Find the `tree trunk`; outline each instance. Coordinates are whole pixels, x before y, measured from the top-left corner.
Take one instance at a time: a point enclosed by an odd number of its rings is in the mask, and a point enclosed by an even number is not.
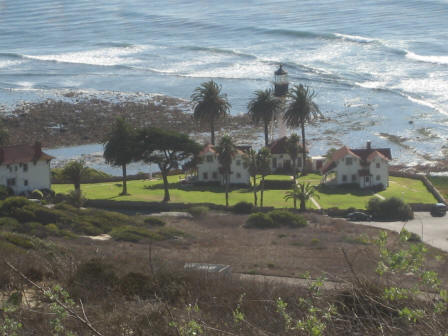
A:
[[[306,171],[305,172],[306,166],[306,151],[305,142],[306,144],[305,137],[305,129],[304,120],[302,120],[301,123],[302,142],[302,175],[305,175]]]
[[[127,177],[126,164],[124,164],[122,165],[123,183],[122,181],[123,186],[122,195],[127,195]]]
[[[300,211],[303,212],[306,210],[306,206],[305,199],[301,198],[300,201]]]
[[[293,160],[293,191],[296,187],[296,160]],[[296,209],[297,205],[297,201],[295,196],[293,199],[294,205],[294,209]]]
[[[256,175],[254,175],[253,178],[253,185],[254,201],[254,206],[257,207],[257,197],[256,182]]]
[[[81,188],[80,187],[81,184],[80,179],[76,179],[74,182],[74,188],[76,191],[80,191]]]
[[[261,185],[260,194],[260,207],[263,207],[263,198],[264,194],[263,196],[264,190],[264,177],[263,175],[261,180],[260,187]]]
[[[215,145],[215,131],[214,122],[213,118],[210,122],[211,138],[211,144],[214,145]]]
[[[229,200],[228,196],[229,188],[229,176],[230,175],[226,174],[226,182],[225,191],[226,203],[226,207],[230,206],[229,205]]]
[[[167,175],[166,171],[162,170],[161,169],[162,179],[163,177],[164,189],[164,195],[163,202],[167,202],[170,201],[170,196],[169,192],[168,183]]]
[[[265,122],[264,125],[265,142],[265,146],[267,147],[269,143],[269,131],[268,126],[269,128],[269,123]]]

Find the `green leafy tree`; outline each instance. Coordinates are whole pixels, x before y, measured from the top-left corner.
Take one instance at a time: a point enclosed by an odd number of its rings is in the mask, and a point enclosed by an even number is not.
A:
[[[195,159],[202,147],[187,135],[157,128],[144,128],[138,131],[136,145],[135,159],[150,163],[154,163],[158,165],[163,179],[164,187],[164,195],[163,202],[168,202],[170,199],[168,177],[169,172],[173,169],[179,168],[180,164]]]
[[[284,198],[286,202],[290,199],[293,199],[294,201],[299,200],[300,202],[300,210],[305,212],[306,208],[306,202],[313,197],[319,198],[319,196],[316,192],[315,186],[314,186],[309,183],[302,183],[294,184],[292,190],[286,192]],[[294,209],[296,209],[296,202],[294,202]]]
[[[104,147],[104,153],[103,155],[107,163],[116,166],[122,166],[123,184],[122,195],[127,195],[127,175],[126,168],[128,164],[132,162],[134,158],[135,138],[135,132],[131,125],[122,118],[118,118],[109,134],[107,135]]]
[[[284,119],[288,127],[294,129],[300,127],[302,136],[302,149],[303,147],[302,160],[303,164],[302,169],[302,173],[305,174],[306,164],[305,125],[320,116],[320,110],[316,103],[313,102],[313,99],[316,95],[314,91],[310,88],[301,84],[293,87],[289,94],[291,101],[284,115]]]
[[[261,148],[257,154],[257,164],[258,172],[261,176],[260,187],[260,206],[263,207],[264,193],[264,189],[265,177],[270,174],[271,174],[271,154],[270,150],[267,147]]]
[[[230,206],[229,205],[229,196],[228,198],[230,181],[231,168],[232,160],[236,153],[237,149],[230,136],[223,136],[220,141],[216,149],[218,156],[218,161],[220,165],[220,171],[224,178],[225,183],[225,187],[226,207]]]
[[[198,87],[196,88],[191,96],[192,101],[194,105],[194,117],[196,121],[208,123],[210,127],[211,137],[211,143],[215,145],[215,127],[218,120],[226,116],[231,106],[227,99],[227,96],[221,92],[221,86],[212,80],[203,83]]]
[[[252,188],[254,196],[254,206],[257,207],[257,181],[258,167],[257,152],[256,152],[252,149],[250,149],[247,154],[244,158],[244,163],[247,167],[250,177],[251,175],[252,181]]]
[[[63,167],[62,172],[62,176],[73,184],[76,191],[80,191],[81,182],[82,178],[86,176],[88,172],[88,168],[83,160],[75,160],[69,162]]]
[[[297,174],[297,159],[299,154],[300,146],[300,138],[297,134],[293,133],[294,134],[291,134],[287,141],[287,147],[288,153],[292,161],[292,168],[293,182],[294,186],[296,184]],[[296,208],[296,199],[294,199],[294,208]]]
[[[269,130],[269,126],[273,119],[275,114],[280,109],[281,105],[281,101],[274,96],[271,89],[264,90],[259,90],[255,91],[255,97],[249,102],[248,107],[248,113],[253,122],[257,125],[261,120],[264,126],[265,146],[268,146],[269,140],[268,136]]]

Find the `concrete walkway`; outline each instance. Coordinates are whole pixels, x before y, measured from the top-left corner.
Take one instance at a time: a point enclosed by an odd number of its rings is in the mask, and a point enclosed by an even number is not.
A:
[[[415,218],[407,222],[355,222],[356,224],[376,227],[390,230],[392,231],[399,232],[404,228],[409,231],[419,235],[425,243],[442,250],[448,252],[448,216],[442,217],[432,217],[429,213],[423,212],[415,212],[414,214]]]
[[[312,197],[310,199],[313,204],[314,204],[319,211],[321,208],[320,204]]]

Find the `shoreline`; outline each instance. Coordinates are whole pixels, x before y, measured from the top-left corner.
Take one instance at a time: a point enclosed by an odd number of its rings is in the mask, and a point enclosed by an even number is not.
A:
[[[23,103],[1,117],[4,125],[9,132],[11,144],[33,143],[39,140],[45,148],[52,149],[77,146],[99,144],[103,143],[106,136],[117,117],[123,117],[135,127],[151,126],[170,129],[189,134],[196,140],[205,144],[209,137],[207,126],[196,124],[193,119],[191,102],[183,99],[157,94],[148,96],[143,100],[132,100],[121,101],[119,96],[114,100],[89,96],[85,97],[75,92],[70,92],[63,96],[69,99],[48,99],[44,101],[31,103]],[[238,144],[253,144],[262,141],[262,127],[253,125],[246,115],[230,115],[216,125],[217,133],[231,134]],[[422,173],[433,172],[448,172],[448,159],[436,159],[433,164],[417,165],[395,164],[391,165],[391,170]]]

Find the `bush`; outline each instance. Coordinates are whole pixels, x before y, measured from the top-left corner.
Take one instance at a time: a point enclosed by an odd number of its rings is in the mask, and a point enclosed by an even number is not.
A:
[[[293,228],[305,227],[307,225],[307,221],[303,216],[296,214],[293,213],[287,210],[273,210],[268,213],[269,217],[274,221],[275,226],[285,226]]]
[[[277,227],[277,225],[268,214],[260,213],[259,212],[250,215],[245,224],[246,229],[247,228],[262,228],[260,229],[268,228],[272,228]]]
[[[383,200],[379,200],[378,198],[374,198],[370,199],[367,206],[367,210],[371,213],[375,220],[392,221],[406,221],[415,218],[411,207],[402,200],[394,197]]]
[[[66,197],[66,201],[70,204],[78,208],[82,207],[84,204],[86,200],[81,190],[72,190]]]
[[[7,198],[8,197],[13,195],[13,191],[9,188],[2,185],[0,185],[0,200],[3,200]]]
[[[41,200],[45,197],[44,196],[43,192],[37,189],[36,189],[32,191],[29,196],[31,197],[29,198]]]
[[[14,218],[10,217],[3,217],[1,218],[0,219],[0,229],[6,231],[18,231],[20,227],[20,223]]]
[[[203,217],[208,213],[209,209],[208,207],[204,206],[194,206],[190,208],[189,207],[188,212],[195,218],[199,218]]]
[[[16,246],[26,249],[32,249],[36,248],[31,238],[25,235],[16,233],[8,232],[2,232],[4,233],[0,233],[0,237],[4,238],[7,241],[11,243]]]
[[[99,260],[94,259],[80,265],[71,280],[72,290],[75,295],[80,296],[102,296],[109,290],[118,284],[118,278],[113,267],[108,264],[106,264]]]
[[[141,227],[127,226],[122,226],[124,227],[119,227],[112,230],[110,234],[115,240],[119,241],[123,241],[138,242],[144,240],[162,240],[162,237],[158,234]]]
[[[237,214],[248,214],[252,213],[254,206],[252,203],[242,201],[237,203],[232,207],[232,211]]]
[[[120,291],[127,297],[131,298],[137,296],[143,299],[147,299],[151,296],[153,292],[151,282],[151,278],[145,274],[131,272],[125,275],[120,281]]]
[[[14,196],[6,199],[1,203],[0,210],[0,214],[4,216],[9,216],[14,213],[15,210],[23,207],[26,205],[32,204],[29,200],[24,197],[18,196]]]
[[[144,220],[144,224],[150,227],[159,226],[164,226],[165,224],[165,222],[161,219],[157,217],[146,217]]]

